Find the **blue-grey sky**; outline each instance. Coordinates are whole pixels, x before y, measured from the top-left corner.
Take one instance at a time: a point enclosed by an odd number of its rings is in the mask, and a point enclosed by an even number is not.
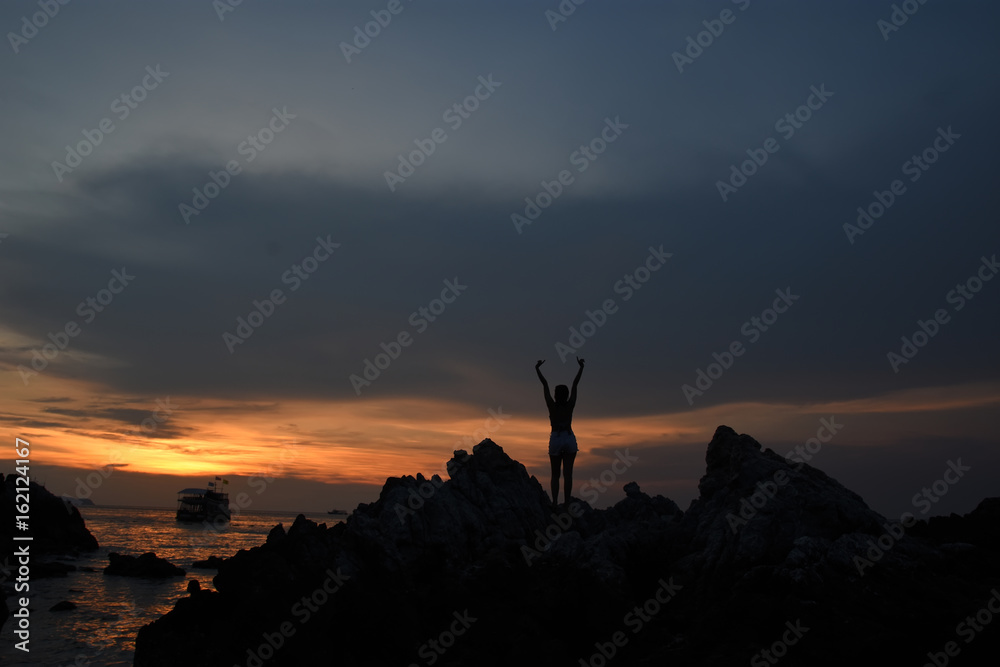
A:
[[[38,456],[55,480],[108,462],[102,440],[130,447],[124,465],[152,474],[183,473],[170,454],[198,461],[210,441],[232,459],[248,446],[258,462],[280,438],[248,443],[233,425],[273,413],[273,430],[290,429],[309,451],[282,472],[314,481],[372,482],[448,459],[452,448],[430,424],[400,441],[379,430],[396,418],[426,419],[398,411],[405,401],[425,401],[437,425],[504,405],[523,430],[492,434],[543,479],[545,414],[532,364],[543,357],[552,383],[570,381],[576,362],[556,349],[609,298],[615,303],[577,353],[588,360],[577,415],[581,474],[597,474],[615,448],[631,445],[646,454],[635,475],[646,488],[684,501],[694,495],[707,437],[722,422],[782,452],[815,434],[819,418],[838,408],[848,425],[815,461],[885,512],[903,511],[931,473],[962,454],[977,467],[948,500],[960,512],[996,490],[997,318],[1000,281],[984,281],[971,299],[951,290],[997,272],[996,171],[996,6],[981,2],[909,2],[905,24],[890,2],[585,2],[557,22],[560,2],[268,2],[248,0],[220,14],[224,2],[179,2],[72,2],[40,20],[45,3],[13,1],[0,6],[4,157],[0,165],[0,296],[5,423],[40,442]],[[24,376],[33,353],[72,320],[81,331],[37,376]],[[412,341],[369,386],[350,379],[403,331]],[[277,288],[284,299],[244,343],[223,337]],[[123,266],[135,278],[88,321],[77,305],[98,293]],[[701,395],[683,389],[737,341],[744,351]],[[887,357],[941,309],[936,334],[905,364]],[[129,435],[166,395],[181,406],[151,432]],[[447,281],[463,286],[434,321],[410,316],[447,290]],[[863,233],[847,233],[862,206],[894,201]],[[526,203],[547,190],[560,194],[528,225]],[[750,318],[773,317],[777,289],[791,305],[764,329]],[[434,146],[410,174],[398,164],[421,146]],[[306,257],[323,258],[304,281],[292,269]],[[66,146],[87,148],[101,141],[69,171]],[[211,200],[198,200],[214,173],[223,186]],[[364,472],[324,470],[326,460]],[[271,429],[264,418],[244,430]],[[537,452],[527,448],[540,427]]]

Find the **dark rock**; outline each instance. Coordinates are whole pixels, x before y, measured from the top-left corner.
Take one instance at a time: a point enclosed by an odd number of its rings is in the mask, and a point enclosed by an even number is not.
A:
[[[273,544],[280,542],[286,536],[283,524],[279,523],[270,530],[265,542]]]
[[[28,487],[31,508],[30,519],[31,551],[33,556],[60,554],[75,554],[97,550],[98,542],[87,529],[79,510],[72,504],[53,494],[32,480]],[[16,493],[25,491],[25,486],[17,486],[17,475],[0,476],[2,478],[0,509],[0,547],[10,553],[15,522]]]
[[[940,649],[952,636],[956,623],[982,607],[1000,581],[991,533],[995,528],[995,499],[941,527],[928,527],[938,542],[901,527],[870,509],[861,498],[816,468],[784,459],[751,438],[720,425],[708,447],[699,497],[685,513],[667,498],[647,496],[635,483],[624,484],[625,497],[607,510],[595,510],[578,498],[554,512],[540,483],[490,439],[477,444],[471,456],[459,450],[448,464],[450,480],[408,476],[387,479],[376,502],[360,505],[347,521],[328,528],[299,516],[288,529],[276,525],[263,545],[237,553],[220,565],[214,588],[180,599],[172,611],[138,631],[135,666],[245,664],[281,626],[291,630],[266,663],[270,666],[331,663],[354,666],[424,663],[428,645],[464,613],[478,620],[440,657],[442,665],[581,664],[618,631],[627,639],[614,658],[621,665],[724,665],[744,663],[780,638],[790,622],[811,628],[800,643],[790,649],[787,665],[852,665],[860,654],[871,664],[922,664],[928,650]],[[983,633],[961,651],[971,665],[996,653],[999,635]],[[877,555],[869,550],[889,533],[890,547]]]
[[[56,612],[72,610],[77,608],[76,604],[68,600],[64,600],[57,603],[50,608],[49,611]]]
[[[109,553],[109,565],[104,568],[104,574],[122,576],[156,578],[166,578],[186,575],[185,570],[170,563],[166,560],[158,557],[152,551],[137,557],[115,553]]]
[[[986,498],[973,511],[963,516],[956,515],[932,517],[917,524],[908,531],[912,535],[921,536],[935,543],[962,542],[995,549],[1000,548],[1000,498]]]
[[[13,540],[15,531],[22,535],[31,534],[32,577],[66,575],[56,570],[37,570],[34,561],[40,557],[60,555],[73,555],[98,549],[98,542],[87,529],[79,511],[72,503],[66,502],[34,481],[30,481],[27,486],[18,483],[19,476],[15,474],[7,475],[0,474],[0,563],[7,564],[13,562],[15,548],[20,544]],[[30,499],[30,509],[29,530],[25,532],[17,531],[15,522],[17,501],[17,494],[27,491]],[[4,625],[10,614],[5,602],[5,593],[0,586],[0,629]]]
[[[192,563],[192,567],[203,569],[217,569],[227,560],[213,555],[208,557],[207,559],[195,561]]]

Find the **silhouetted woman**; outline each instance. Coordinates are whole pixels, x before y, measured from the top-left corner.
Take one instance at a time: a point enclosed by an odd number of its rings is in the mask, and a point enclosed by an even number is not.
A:
[[[557,505],[559,487],[560,467],[562,466],[565,478],[564,489],[565,503],[569,503],[571,495],[573,465],[578,448],[577,442],[571,427],[572,415],[577,397],[577,389],[584,367],[584,360],[577,357],[579,370],[573,382],[571,391],[564,385],[556,385],[555,390],[555,400],[550,393],[549,387],[540,369],[545,360],[540,360],[535,364],[536,372],[543,386],[546,404],[549,412],[551,431],[549,443],[549,453],[552,473],[551,484],[553,506]]]

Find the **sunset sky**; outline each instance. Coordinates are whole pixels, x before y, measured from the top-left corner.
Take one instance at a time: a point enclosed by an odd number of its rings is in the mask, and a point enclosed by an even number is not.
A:
[[[998,7],[987,3],[928,3],[895,18],[889,2],[586,2],[564,17],[557,2],[245,2],[222,12],[225,2],[78,2],[43,17],[36,1],[0,4],[4,158],[0,163],[0,420],[9,440],[29,439],[34,476],[51,490],[110,504],[171,506],[177,490],[222,476],[253,497],[253,509],[322,510],[374,501],[387,476],[441,473],[452,452],[490,436],[548,487],[547,415],[533,367],[538,358],[551,385],[572,381],[576,354],[587,360],[574,421],[579,444],[575,488],[600,475],[627,448],[638,460],[595,504],[614,504],[628,480],[686,506],[696,495],[707,443],[722,423],[782,454],[814,437],[827,419],[843,425],[810,460],[889,517],[915,508],[911,499],[959,459],[972,469],[934,506],[934,513],[968,512],[984,497],[1000,495],[1000,382],[997,190]],[[12,472],[13,446],[0,471]]]

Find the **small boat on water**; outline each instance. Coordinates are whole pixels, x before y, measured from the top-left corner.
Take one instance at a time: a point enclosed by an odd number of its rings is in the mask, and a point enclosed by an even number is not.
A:
[[[338,509],[335,509],[328,511],[328,514],[333,515],[345,515],[349,514],[346,511]]]
[[[204,521],[214,521],[220,518],[228,522],[231,518],[228,493],[218,490],[218,483],[209,482],[207,488],[187,488],[178,492],[178,506],[176,516],[177,521],[199,522]]]

